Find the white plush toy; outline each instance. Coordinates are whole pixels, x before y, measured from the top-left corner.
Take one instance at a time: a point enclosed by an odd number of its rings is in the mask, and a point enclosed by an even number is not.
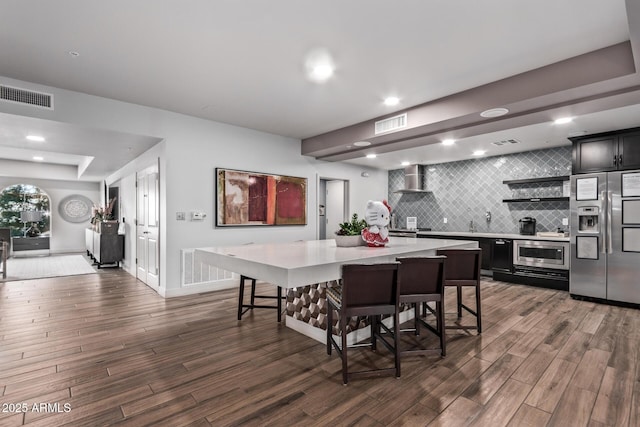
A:
[[[388,243],[388,225],[390,221],[390,215],[391,209],[386,200],[380,201],[373,201],[369,200],[365,210],[365,217],[368,227],[363,230],[361,234],[364,241],[371,247],[381,247]]]

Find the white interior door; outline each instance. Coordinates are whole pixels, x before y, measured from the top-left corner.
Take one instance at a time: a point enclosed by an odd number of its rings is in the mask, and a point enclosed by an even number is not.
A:
[[[334,180],[326,182],[326,238],[331,239],[335,238],[335,233],[339,228],[339,224],[345,221],[345,181],[339,180]]]
[[[158,166],[155,165],[137,173],[137,192],[136,253],[136,275],[138,279],[149,285],[157,288],[159,285],[159,273],[160,271],[159,260],[159,175]]]

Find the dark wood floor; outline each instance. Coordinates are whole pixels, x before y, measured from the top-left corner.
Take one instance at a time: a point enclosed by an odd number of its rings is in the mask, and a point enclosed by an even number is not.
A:
[[[346,387],[342,385],[339,358],[326,356],[325,346],[276,323],[274,310],[257,311],[239,323],[235,320],[236,291],[225,291],[165,300],[124,272],[112,271],[92,275],[3,283],[0,291],[0,426],[123,425],[197,426],[252,425],[347,425],[370,426],[396,425],[563,426],[640,426],[640,311],[572,300],[567,293],[488,281],[483,282],[484,334],[450,332],[447,357],[415,357],[402,360],[402,379],[388,378],[354,380]],[[382,349],[379,355],[360,350],[353,364],[391,362]],[[22,403],[18,413],[5,412]]]

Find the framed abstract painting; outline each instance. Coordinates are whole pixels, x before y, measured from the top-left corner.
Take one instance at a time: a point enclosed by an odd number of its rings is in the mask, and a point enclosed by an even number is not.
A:
[[[307,179],[299,177],[216,168],[216,227],[237,226],[306,225],[306,211]]]

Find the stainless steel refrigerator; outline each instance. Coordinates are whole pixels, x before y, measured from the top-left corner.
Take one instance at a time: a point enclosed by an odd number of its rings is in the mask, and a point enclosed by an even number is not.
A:
[[[570,294],[575,295],[636,304],[640,304],[640,170],[571,175],[570,217],[571,247],[570,282]]]

